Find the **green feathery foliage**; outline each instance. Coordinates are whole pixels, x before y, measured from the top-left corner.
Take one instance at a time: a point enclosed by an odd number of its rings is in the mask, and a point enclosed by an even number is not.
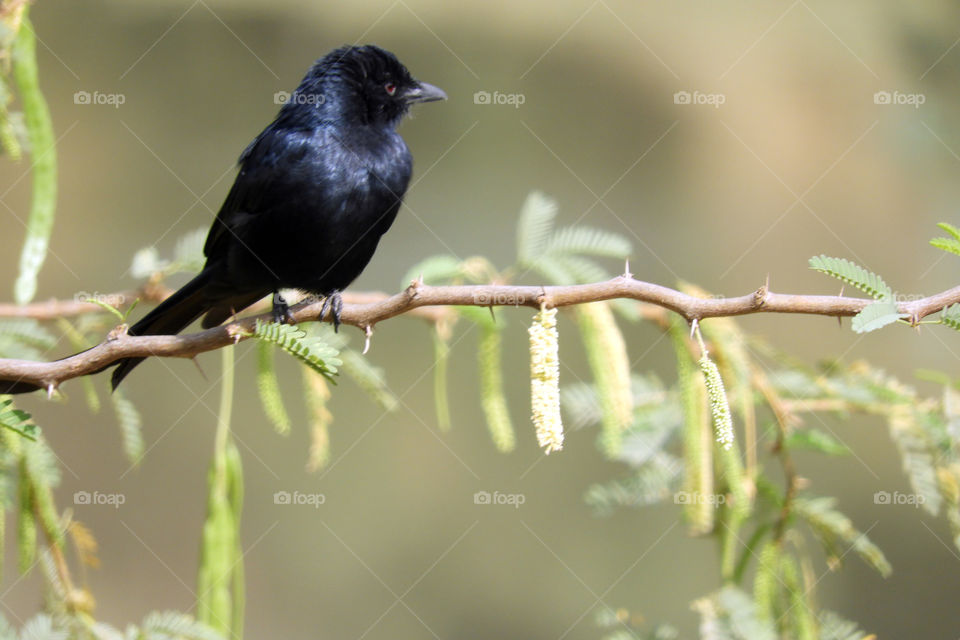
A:
[[[201,557],[197,581],[197,608],[199,620],[221,633],[242,640],[244,607],[243,554],[240,544],[240,524],[243,496],[242,464],[239,453],[230,433],[234,381],[233,346],[221,349],[223,366],[221,398],[213,459],[208,474],[207,514],[202,531]]]
[[[942,230],[947,232],[951,237],[944,237],[931,239],[930,244],[935,247],[942,250],[956,255],[960,255],[960,229],[948,223],[942,222],[936,225]]]
[[[857,624],[843,618],[834,612],[828,610],[820,611],[819,618],[820,625],[819,632],[819,640],[874,640],[876,636],[867,634],[859,629]]]
[[[516,438],[509,413],[503,387],[501,331],[495,325],[484,324],[479,327],[480,333],[477,350],[477,357],[480,380],[481,406],[493,441],[498,450],[508,453],[515,448]]]
[[[852,329],[859,334],[876,330],[907,317],[899,312],[893,291],[880,276],[843,258],[833,258],[822,255],[810,258],[809,263],[811,268],[831,276],[853,286],[874,298],[876,302],[868,305],[852,319]]]
[[[136,252],[131,263],[130,272],[134,277],[143,279],[156,278],[162,278],[181,273],[195,273],[200,271],[206,262],[203,250],[208,232],[207,228],[198,228],[183,235],[177,239],[171,259],[164,259],[160,257],[159,250],[153,246],[143,248]]]
[[[36,293],[37,277],[47,255],[49,240],[53,230],[57,189],[57,170],[55,140],[52,123],[47,105],[39,86],[36,52],[36,35],[24,8],[20,26],[12,49],[13,75],[23,110],[27,137],[31,157],[32,193],[31,209],[27,223],[27,233],[20,258],[19,273],[14,288],[14,296],[17,304],[25,304],[31,301]]]
[[[144,451],[144,445],[142,433],[142,418],[135,406],[120,389],[115,389],[110,396],[112,406],[120,427],[124,452],[131,464],[135,465],[139,463]]]
[[[285,435],[289,433],[291,428],[291,422],[284,403],[275,369],[275,351],[269,341],[257,341],[257,386],[262,407],[269,420],[276,432]]]
[[[940,322],[945,325],[957,331],[960,331],[960,303],[956,303],[944,309],[940,312]]]
[[[706,408],[707,392],[703,377],[699,373],[688,348],[686,323],[677,315],[672,320],[669,331],[677,363],[678,383],[684,422],[683,453],[685,475],[682,492],[678,494],[677,501],[684,505],[684,510],[692,535],[703,535],[713,530],[715,519],[712,431]]]
[[[865,333],[873,331],[907,317],[906,314],[899,313],[898,306],[895,302],[888,300],[879,300],[868,305],[856,315],[852,319],[851,327],[857,333]]]
[[[311,444],[307,464],[308,471],[316,471],[322,469],[329,463],[330,455],[330,439],[329,430],[333,417],[328,407],[330,392],[326,378],[308,367],[302,367],[305,401],[311,437]]]
[[[529,194],[521,210],[518,223],[517,256],[519,264],[532,264],[544,253],[558,210],[556,202],[538,191],[534,191]]]
[[[784,443],[787,448],[793,450],[807,450],[833,456],[850,455],[850,449],[832,435],[814,427],[805,427],[804,429],[791,432]]]
[[[835,258],[822,255],[809,258],[810,268],[831,276],[853,286],[877,300],[889,300],[893,298],[893,291],[883,280],[880,276],[867,270],[852,262],[842,258]]]
[[[13,400],[6,396],[0,396],[0,427],[8,429],[21,436],[30,440],[36,440],[38,429],[32,420],[32,416],[28,413],[13,406]]]
[[[866,535],[855,528],[849,518],[835,509],[836,499],[832,497],[799,497],[794,500],[794,510],[811,528],[820,540],[826,553],[833,563],[840,563],[849,548],[884,577],[890,576],[892,568],[880,549],[873,544]]]
[[[349,339],[343,332],[335,332],[329,324],[315,322],[303,325],[309,336],[316,336],[338,351],[338,358],[341,362],[340,369],[349,378],[376,403],[386,411],[395,411],[399,405],[399,400],[390,388],[387,382],[386,375],[383,369],[372,364],[368,358],[359,351],[349,346]]]
[[[448,387],[448,372],[450,357],[450,344],[438,326],[432,333],[434,350],[433,383],[433,391],[437,426],[440,431],[449,431],[452,423],[450,411]]]
[[[374,366],[369,359],[354,349],[347,348],[340,351],[339,355],[342,362],[342,371],[348,376],[372,399],[385,411],[396,411],[400,402],[387,383],[385,371],[380,367]]]
[[[458,279],[464,275],[464,266],[462,261],[450,255],[442,254],[429,257],[416,264],[407,271],[401,280],[401,287],[406,288],[413,282],[421,280],[426,284],[434,285],[439,284],[445,284],[452,280]]]
[[[679,631],[671,625],[663,624],[656,625],[649,629],[640,628],[643,623],[643,615],[633,615],[625,609],[612,609],[606,606],[600,606],[595,615],[595,621],[598,626],[607,631],[602,640],[676,640],[680,638]]]
[[[631,243],[621,235],[581,225],[553,230],[557,211],[556,202],[535,191],[529,195],[521,210],[518,226],[517,253],[517,265],[522,268],[534,270],[552,284],[558,285],[609,279],[610,273],[594,261],[595,256],[625,260],[631,252]]]
[[[189,615],[173,611],[149,612],[139,626],[129,625],[122,630],[103,622],[77,618],[69,615],[40,613],[24,623],[18,634],[0,614],[0,640],[72,640],[76,638],[89,638],[99,640],[228,640],[225,636],[218,633],[208,626],[195,620]]]
[[[630,363],[625,341],[609,304],[601,302],[578,306],[575,312],[578,326],[599,397],[602,417],[601,447],[609,457],[615,457],[620,447],[624,431],[629,427],[633,417],[633,403],[630,373]]]
[[[776,640],[778,636],[772,624],[758,615],[757,608],[748,594],[733,586],[726,586],[714,594],[694,602],[693,607],[701,615],[700,634],[701,640]]]
[[[327,343],[322,337],[315,335],[308,337],[303,329],[293,326],[271,322],[267,323],[258,320],[254,334],[259,340],[268,342],[280,348],[317,372],[335,384],[334,377],[341,362],[337,356],[339,352]]]

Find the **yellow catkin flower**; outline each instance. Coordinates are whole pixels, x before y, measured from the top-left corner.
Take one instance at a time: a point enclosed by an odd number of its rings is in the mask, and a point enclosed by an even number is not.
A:
[[[730,449],[734,441],[734,433],[731,414],[723,382],[716,364],[705,353],[698,362],[704,375],[715,428],[717,442],[726,450]]]
[[[557,309],[543,309],[534,317],[534,321],[529,329],[531,362],[531,393],[532,419],[535,425],[538,442],[547,454],[563,449],[563,431],[560,410],[558,339],[556,324]]]

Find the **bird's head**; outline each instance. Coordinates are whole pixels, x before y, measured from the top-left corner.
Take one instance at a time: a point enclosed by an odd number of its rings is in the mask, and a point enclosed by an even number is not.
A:
[[[291,98],[291,103],[313,104],[324,117],[359,118],[369,124],[395,126],[414,103],[447,99],[446,94],[440,89],[427,83],[417,81],[392,53],[372,45],[342,47],[331,52],[316,62]]]

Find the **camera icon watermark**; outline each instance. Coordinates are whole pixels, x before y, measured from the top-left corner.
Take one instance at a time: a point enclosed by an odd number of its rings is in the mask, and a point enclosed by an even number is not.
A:
[[[874,504],[881,505],[907,505],[918,507],[926,503],[926,497],[919,494],[907,494],[897,491],[893,492],[879,491],[874,494]]]
[[[296,104],[319,105],[324,104],[325,100],[325,96],[320,94],[306,94],[298,92],[290,93],[291,92],[281,90],[276,92],[273,99],[275,104],[284,105],[289,103]]]
[[[319,493],[305,493],[298,491],[288,492],[290,491],[276,491],[273,496],[273,502],[277,505],[304,505],[318,508],[326,502],[325,494]]]
[[[697,492],[679,491],[674,494],[674,503],[679,505],[698,504],[708,504],[716,506],[722,505],[726,503],[726,495],[722,494],[704,494]]]
[[[525,495],[520,493],[512,494],[502,493],[498,491],[491,492],[485,491],[478,491],[473,496],[474,505],[508,505],[518,509],[526,500]]]
[[[517,109],[526,102],[525,94],[519,93],[504,93],[497,91],[491,92],[482,90],[474,93],[473,98],[474,104],[479,105],[501,105],[512,106]]]
[[[698,91],[689,92],[689,91],[682,90],[673,94],[673,103],[679,105],[706,105],[718,108],[725,103],[726,99],[725,94],[719,93],[705,93]]]
[[[106,304],[115,307],[122,307],[126,302],[126,297],[122,294],[117,293],[109,294],[102,294],[98,292],[93,292],[79,291],[73,295],[74,301],[80,303],[97,303]]]
[[[124,494],[120,493],[102,493],[98,491],[91,492],[87,491],[76,491],[73,496],[73,501],[75,505],[101,505],[112,506],[118,509],[121,505],[125,504],[126,499]]]
[[[526,303],[526,297],[521,294],[505,293],[495,293],[491,295],[489,292],[480,291],[473,294],[472,297],[475,305],[509,305],[518,306]]]
[[[873,97],[874,104],[881,105],[903,105],[912,106],[917,109],[926,102],[926,96],[922,93],[903,93],[897,90],[891,91],[882,90],[875,93]]]
[[[126,102],[125,94],[119,93],[102,93],[98,91],[91,92],[83,90],[73,93],[73,102],[77,105],[106,105],[118,108]]]

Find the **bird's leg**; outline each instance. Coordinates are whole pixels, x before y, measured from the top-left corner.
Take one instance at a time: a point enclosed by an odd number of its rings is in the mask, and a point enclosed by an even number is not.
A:
[[[284,324],[293,324],[293,319],[289,311],[289,305],[278,290],[274,292],[272,300],[272,314],[274,322]]]
[[[329,308],[332,314],[332,320],[334,327],[336,333],[341,323],[341,314],[343,305],[341,295],[339,291],[335,290],[327,295],[321,308],[320,317],[322,321]]]

